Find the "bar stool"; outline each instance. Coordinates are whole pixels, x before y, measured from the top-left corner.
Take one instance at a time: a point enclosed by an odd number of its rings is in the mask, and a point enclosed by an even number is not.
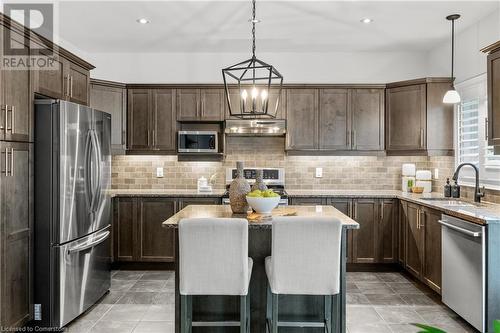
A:
[[[179,221],[179,269],[181,312],[181,333],[190,333],[193,326],[209,327],[218,326],[240,326],[240,333],[250,333],[250,299],[248,290],[253,264],[252,259],[248,257],[248,221],[244,219],[222,218],[192,218]],[[240,297],[240,321],[192,321],[192,299],[193,295],[223,295]]]
[[[266,326],[268,332],[277,333],[279,327],[296,327],[313,328],[324,327],[325,332],[337,332],[331,329],[337,322],[338,310],[338,295],[340,288],[341,241],[342,229],[340,221],[335,218],[317,217],[275,217],[272,224],[272,256],[265,259],[265,268],[268,279]],[[307,322],[279,321],[278,314],[278,295],[324,295],[324,322]]]

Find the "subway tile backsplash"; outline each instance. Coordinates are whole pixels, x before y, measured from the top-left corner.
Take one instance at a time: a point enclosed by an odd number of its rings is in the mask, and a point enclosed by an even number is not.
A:
[[[228,137],[226,143],[226,156],[224,162],[178,162],[176,156],[113,156],[112,187],[118,189],[195,189],[197,185],[197,179],[202,176],[209,178],[213,176],[215,188],[224,188],[225,172],[226,167],[234,167],[238,160],[244,161],[246,167],[283,167],[286,171],[286,189],[306,189],[401,190],[401,165],[408,162],[415,163],[418,169],[430,169],[439,168],[439,180],[433,181],[433,190],[441,192],[446,178],[452,176],[454,169],[454,157],[396,156],[287,156],[284,151],[285,143],[283,137]],[[486,200],[500,202],[500,191],[487,191]],[[164,178],[156,178],[156,167],[164,167]],[[323,167],[323,178],[315,178],[315,167]],[[463,188],[464,196],[469,196],[473,193],[467,188]]]

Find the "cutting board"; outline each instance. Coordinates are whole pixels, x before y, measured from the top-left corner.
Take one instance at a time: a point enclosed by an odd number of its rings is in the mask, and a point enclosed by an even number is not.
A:
[[[258,222],[259,221],[272,219],[273,216],[296,216],[297,214],[297,210],[292,208],[285,207],[281,208],[281,207],[273,210],[271,214],[262,214],[254,212],[248,213],[247,218],[250,221]]]

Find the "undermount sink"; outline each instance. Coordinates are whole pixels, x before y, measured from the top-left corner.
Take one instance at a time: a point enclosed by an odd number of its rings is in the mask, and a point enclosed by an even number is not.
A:
[[[441,204],[445,206],[462,207],[472,207],[476,206],[476,204],[469,202],[451,198],[422,198],[422,200],[431,201],[436,201],[441,203]]]

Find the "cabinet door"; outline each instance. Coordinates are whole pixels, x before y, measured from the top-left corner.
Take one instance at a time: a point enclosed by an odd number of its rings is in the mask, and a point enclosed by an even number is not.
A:
[[[152,92],[152,132],[154,149],[175,152],[176,150],[176,141],[175,137],[176,133],[175,97],[175,91],[172,89],[157,89]]]
[[[328,198],[328,203],[347,216],[352,217],[352,200],[348,198],[344,199],[342,198],[336,199],[338,198]],[[352,242],[353,234],[353,230],[347,230],[347,242],[346,246],[347,250],[347,263],[352,263],[353,259]]]
[[[353,239],[352,243],[353,249],[353,263],[375,263],[377,260],[378,228],[378,208],[376,199],[357,199],[352,202],[354,202],[354,214],[353,219],[360,224],[360,228],[356,230],[353,230]]]
[[[177,121],[195,121],[199,120],[200,114],[199,110],[200,108],[200,93],[199,89],[181,89],[183,88],[175,90],[177,91]]]
[[[113,87],[96,84],[91,84],[90,107],[99,110],[107,112],[111,114],[111,141],[113,153],[120,153],[124,152],[126,145],[126,89],[121,87]]]
[[[190,205],[217,205],[221,204],[221,199],[219,198],[212,198],[209,197],[205,198],[180,198],[178,201],[178,211],[179,211],[186,207]]]
[[[4,123],[5,140],[12,141],[30,142],[31,138],[31,129],[33,104],[31,95],[30,74],[30,70],[15,70],[2,70],[2,78],[1,82],[3,99],[1,103],[3,112],[1,114],[5,118],[1,121]],[[11,39],[10,42],[13,47],[23,49],[27,52],[29,51],[29,43],[17,32],[11,31],[10,35]]]
[[[287,125],[286,148],[289,150],[309,150],[318,148],[318,90],[314,89],[287,89],[286,93],[287,113]]]
[[[406,258],[405,254],[406,246],[406,227],[407,223],[406,219],[407,203],[406,201],[399,201],[398,224],[397,232],[398,236],[398,241],[397,239],[398,244],[397,248],[398,254],[398,262],[404,267],[406,263]]]
[[[69,100],[76,103],[84,105],[88,105],[89,101],[90,72],[89,71],[69,61],[67,63],[68,68],[69,82]]]
[[[49,70],[38,70],[34,71],[35,78],[34,87],[34,91],[38,93],[51,98],[60,99],[65,99],[65,94],[67,94],[68,85],[67,84],[67,78],[64,71],[64,59],[60,57],[54,57],[53,69]]]
[[[384,150],[384,91],[380,89],[353,89],[351,93],[352,137],[352,148],[355,150]]]
[[[386,150],[402,151],[425,150],[426,146],[426,84],[417,85],[387,89],[386,96]]]
[[[422,275],[424,282],[431,288],[441,294],[441,283],[442,265],[441,226],[438,222],[441,218],[441,213],[442,212],[427,208],[422,208],[422,219],[421,223],[424,237],[424,251],[423,249],[424,261]]]
[[[128,117],[127,121],[128,131],[128,150],[146,150],[150,148],[150,143],[151,139],[150,132],[150,91],[147,89],[132,89],[128,91]]]
[[[134,251],[138,241],[137,237],[138,233],[138,222],[137,198],[129,198],[123,197],[123,198],[114,198],[113,240],[113,257],[114,261],[133,261],[137,260],[138,254]]]
[[[396,200],[388,199],[381,199],[379,202],[379,213],[380,217],[378,235],[378,262],[383,263],[394,263],[397,261],[396,244],[396,229],[397,209],[398,205]]]
[[[419,206],[411,203],[406,204],[406,261],[405,268],[415,276],[420,278],[422,269],[422,261],[423,257],[422,252],[422,246],[423,242],[422,233],[420,227],[421,212]]]
[[[487,80],[488,84],[488,144],[491,145],[500,146],[500,50],[489,55],[487,59],[487,70],[488,76]]]
[[[351,150],[351,143],[350,139],[351,135],[350,130],[351,125],[350,116],[348,110],[348,89],[321,89],[319,93],[319,148],[326,150]]]
[[[1,256],[2,277],[1,282],[1,296],[2,302],[1,311],[2,325],[6,327],[20,327],[31,318],[32,290],[32,272],[31,265],[32,243],[32,210],[33,206],[32,181],[32,145],[25,143],[0,143],[1,174],[0,179],[0,243],[2,244],[0,252]]]
[[[138,250],[139,248],[139,261],[144,262],[173,262],[175,259],[174,230],[162,227],[163,222],[175,214],[176,208],[176,203],[174,199],[160,198],[142,198],[140,201],[139,239]]]
[[[290,198],[291,202],[291,205],[307,205],[311,206],[318,205],[323,205],[326,203],[326,199],[325,199],[321,197],[313,197],[307,198],[297,197],[293,197],[295,198]]]
[[[200,120],[205,121],[222,121],[224,117],[224,89],[203,89],[200,91],[201,103],[201,111]]]

